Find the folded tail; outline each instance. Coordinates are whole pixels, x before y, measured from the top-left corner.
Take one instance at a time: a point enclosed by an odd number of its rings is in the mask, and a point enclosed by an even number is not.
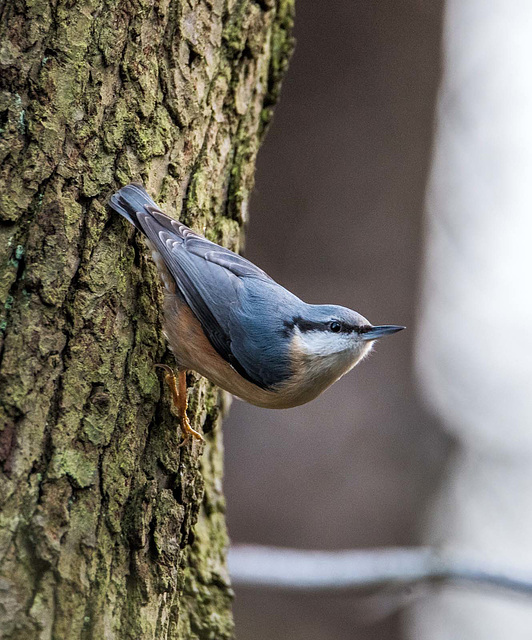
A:
[[[151,207],[160,210],[141,184],[137,183],[132,183],[122,188],[111,197],[109,203],[110,207],[127,219],[131,223],[141,232],[145,233],[137,217],[138,212],[147,213],[146,207]]]

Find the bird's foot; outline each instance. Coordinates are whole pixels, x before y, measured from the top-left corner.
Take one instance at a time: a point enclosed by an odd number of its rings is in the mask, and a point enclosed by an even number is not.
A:
[[[190,441],[191,437],[202,442],[205,442],[205,440],[201,434],[197,431],[192,428],[189,421],[186,415],[181,418],[181,428],[183,435],[183,441],[177,446],[180,448],[186,445]]]
[[[203,436],[191,426],[187,416],[186,370],[178,370],[178,381],[169,365],[161,364],[156,364],[155,367],[162,368],[165,372],[165,381],[168,385],[172,396],[173,403],[177,410],[180,420],[180,425],[184,440],[180,443],[179,448],[187,444],[191,437],[198,440],[205,442]]]

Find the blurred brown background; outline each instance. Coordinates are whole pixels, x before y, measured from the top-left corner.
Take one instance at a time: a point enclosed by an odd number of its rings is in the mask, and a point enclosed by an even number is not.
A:
[[[439,0],[340,0],[330,3],[314,0],[298,0],[296,23],[297,46],[273,122],[259,157],[256,187],[247,234],[246,255],[282,284],[310,303],[335,303],[354,308],[375,323],[407,324],[407,331],[382,341],[370,358],[310,405],[279,412],[259,409],[235,400],[224,428],[228,517],[232,541],[304,548],[332,549],[416,544],[426,505],[436,490],[451,444],[421,404],[412,379],[412,352],[422,256],[422,209],[430,158],[436,94],[439,78],[443,2]],[[376,621],[365,615],[365,604],[352,597],[316,597],[243,589],[236,592],[235,614],[239,640],[400,639],[400,618],[395,614]]]

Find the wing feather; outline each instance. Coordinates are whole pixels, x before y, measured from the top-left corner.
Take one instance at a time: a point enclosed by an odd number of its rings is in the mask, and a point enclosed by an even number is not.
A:
[[[231,307],[238,304],[240,291],[242,284],[238,276],[245,270],[247,274],[262,277],[262,272],[257,268],[255,272],[238,261],[231,262],[225,256],[225,262],[234,268],[228,268],[220,261],[209,259],[213,257],[215,244],[195,234],[182,224],[175,230],[176,224],[160,226],[161,213],[152,217],[147,214],[137,214],[139,221],[148,238],[162,255],[168,269],[174,278],[180,292],[200,322],[205,333],[215,350],[244,378],[262,388],[267,388],[267,384],[262,377],[248,367],[244,367],[235,355],[231,346]]]

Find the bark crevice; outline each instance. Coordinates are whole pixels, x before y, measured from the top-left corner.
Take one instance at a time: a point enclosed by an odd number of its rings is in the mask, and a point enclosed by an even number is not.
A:
[[[221,398],[219,391],[200,377],[190,376],[190,415],[194,426],[205,431],[207,446],[177,448],[181,438],[166,390],[153,365],[157,362],[173,363],[161,332],[161,291],[154,265],[135,231],[105,207],[110,193],[127,182],[140,179],[163,207],[215,241],[237,249],[252,186],[256,153],[291,49],[292,0],[205,2],[131,3],[120,0],[88,0],[79,11],[62,2],[17,3],[13,0],[3,4],[0,36],[0,626],[4,640],[56,640],[232,638],[231,593],[225,565],[226,534],[220,479],[222,473]]]

